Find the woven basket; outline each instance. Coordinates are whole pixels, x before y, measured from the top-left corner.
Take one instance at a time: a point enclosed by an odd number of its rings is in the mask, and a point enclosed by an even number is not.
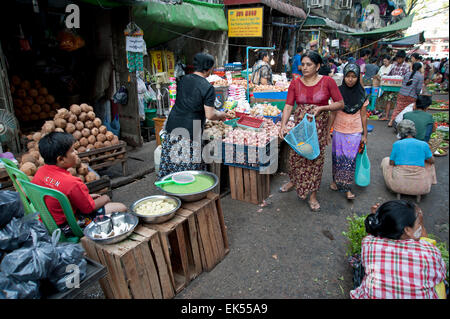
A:
[[[430,147],[430,149],[433,155],[435,151],[436,152],[439,147],[439,146],[443,141],[442,135],[441,134],[437,134],[437,137],[433,138],[430,139],[428,143]]]

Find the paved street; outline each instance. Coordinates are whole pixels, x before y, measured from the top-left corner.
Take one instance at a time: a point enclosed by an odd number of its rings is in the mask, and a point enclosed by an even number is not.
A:
[[[318,197],[322,207],[320,212],[311,212],[306,203],[297,199],[295,192],[280,194],[277,190],[287,179],[287,175],[277,174],[271,178],[271,190],[270,205],[257,212],[262,207],[230,199],[230,194],[221,199],[231,252],[210,273],[204,272],[179,294],[175,297],[180,299],[201,298],[348,298],[352,285],[352,271],[346,260],[346,239],[341,233],[347,229],[346,216],[366,214],[372,204],[397,198],[394,194],[388,191],[385,186],[380,167],[381,159],[390,154],[392,144],[396,138],[391,128],[387,128],[387,122],[369,121],[375,127],[373,132],[369,134],[368,151],[371,162],[371,185],[366,188],[355,187],[356,200],[352,202],[345,199],[344,195],[330,190],[329,185],[331,181],[331,146],[327,148],[326,161],[321,187]],[[436,158],[436,165],[438,184],[433,186],[430,194],[423,196],[420,205],[425,214],[424,218],[426,230],[448,243],[449,231],[449,175],[449,156]],[[157,193],[154,183],[156,173],[152,173],[132,183],[114,190],[112,199],[130,205],[139,198]],[[82,296],[84,298],[104,298],[98,285]],[[129,166],[132,174],[138,163]],[[403,198],[415,201],[415,197],[403,196]]]

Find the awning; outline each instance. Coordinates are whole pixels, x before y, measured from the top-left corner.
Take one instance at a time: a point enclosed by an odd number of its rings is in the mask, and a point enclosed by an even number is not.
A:
[[[422,49],[418,48],[414,49],[413,49],[408,52],[407,51],[407,55],[411,55],[415,53],[417,53],[421,55],[428,55],[430,54],[426,51]]]
[[[169,4],[154,0],[150,0],[144,5],[133,7],[133,11],[135,22],[144,32],[144,38],[148,48],[161,44],[176,38],[182,34],[186,33],[193,29],[213,31],[224,31],[228,30],[228,26],[223,9],[224,6],[220,4],[213,4],[192,0],[184,0],[182,4]]]
[[[342,24],[340,24],[334,21],[327,18],[318,17],[314,16],[308,16],[303,26],[303,28],[312,27],[319,27],[331,29],[341,31],[343,31],[347,33],[353,33],[358,31],[358,30]]]
[[[224,0],[223,2],[226,6],[239,5],[256,4],[260,3],[272,8],[286,15],[302,19],[306,19],[306,13],[300,8],[287,3],[283,2],[279,0]]]
[[[379,28],[371,31],[363,32],[352,33],[349,35],[360,37],[378,37],[383,35],[390,34],[406,29],[410,27],[413,21],[414,15],[414,13],[413,13],[400,21],[382,28]]]
[[[393,39],[388,41],[384,41],[385,43],[390,44],[393,46],[399,46],[404,47],[413,46],[417,44],[421,44],[421,43],[425,42],[424,34],[424,30],[422,32],[417,34],[397,39]]]

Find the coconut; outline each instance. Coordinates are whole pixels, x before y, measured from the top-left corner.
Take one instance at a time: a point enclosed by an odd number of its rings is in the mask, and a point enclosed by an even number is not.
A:
[[[85,103],[81,103],[83,104],[80,104],[81,112],[85,112],[86,113],[90,111],[89,106],[89,105]]]
[[[54,118],[56,114],[56,112],[55,111],[51,111],[50,110],[49,115],[50,118]]]
[[[27,95],[27,91],[23,89],[18,89],[16,95],[17,93],[17,97],[21,98],[25,98]]]
[[[38,91],[39,91],[39,95],[43,96],[47,96],[48,95],[48,91],[47,88],[43,87],[40,87]]]
[[[53,104],[55,102],[55,98],[51,95],[50,94],[46,96],[45,95],[45,99],[48,104]]]
[[[55,120],[55,126],[58,128],[60,128],[64,129],[66,127],[67,123],[67,121],[65,119],[59,118]]]
[[[39,142],[39,140],[40,140],[42,136],[40,132],[37,132],[33,134],[33,139],[35,142]]]
[[[89,111],[87,114],[88,118],[89,118],[89,120],[93,121],[96,117],[94,112],[93,111]]]
[[[111,132],[109,130],[105,135],[107,140],[110,141],[112,141],[115,135]]]
[[[94,150],[95,148],[96,147],[92,144],[88,144],[86,147],[87,150]]]
[[[21,159],[21,164],[26,164],[24,163],[30,162],[36,164],[37,164],[37,160],[31,153],[27,153],[23,155]]]
[[[18,108],[21,108],[23,105],[24,104],[22,99],[14,99],[13,101],[13,105]]]
[[[32,112],[31,107],[25,106],[22,110],[25,115],[30,115]]]
[[[35,113],[40,113],[41,111],[41,106],[37,104],[33,104],[31,107],[32,112]]]
[[[78,130],[76,130],[76,131],[72,133],[73,137],[77,140],[80,140],[82,137],[82,133]]]
[[[94,181],[98,179],[98,176],[93,172],[88,172],[85,177],[86,182],[88,183]]]
[[[113,145],[112,144],[111,141],[105,140],[107,141],[103,142],[104,147],[108,147]]]
[[[77,149],[78,153],[81,153],[86,152],[86,147],[85,146],[81,146]]]
[[[28,92],[28,95],[34,98],[38,96],[39,95],[38,90],[34,89],[30,89]]]
[[[86,147],[89,143],[88,144],[88,139],[85,137],[81,137],[79,141],[81,146],[85,146]]]
[[[39,166],[45,165],[45,161],[44,161],[43,157],[40,156],[38,160],[39,164]]]
[[[48,104],[43,104],[41,107],[42,111],[45,112],[49,113],[51,110],[51,106]]]
[[[71,167],[66,170],[73,176],[76,176],[77,174],[77,170],[74,168]]]
[[[76,104],[72,104],[70,107],[70,111],[74,114],[78,116],[82,112],[82,108],[78,105]]]
[[[111,141],[112,145],[116,145],[119,144],[119,140],[117,136],[114,136],[113,140]]]
[[[40,95],[35,98],[37,99],[35,99],[37,104],[42,105],[46,103],[46,100],[44,96]]]
[[[93,136],[97,136],[99,133],[99,132],[98,128],[95,127],[91,129],[91,133]]]
[[[88,117],[86,112],[81,112],[79,116],[78,115],[78,120],[83,122],[84,123],[87,119],[88,121]]]
[[[73,144],[73,148],[76,150],[80,147],[80,143],[81,142],[77,141]]]
[[[20,85],[21,81],[20,77],[16,75],[13,75],[11,78],[11,82],[16,86]]]
[[[67,123],[66,128],[65,126],[65,131],[68,133],[73,134],[71,133],[75,132],[76,128],[74,124],[70,123]]]
[[[88,138],[87,137],[91,134],[89,129],[87,128],[83,128],[83,130],[81,132],[83,136],[84,137]]]
[[[39,160],[41,156],[40,155],[39,151],[30,151],[29,154],[33,156],[36,160]]]
[[[64,129],[60,128],[56,128],[55,131],[56,132],[64,133],[65,132]]]
[[[101,125],[99,128],[99,133],[106,134],[107,131],[107,127],[105,125]]]
[[[70,113],[68,120],[69,123],[71,123],[75,124],[77,121],[77,116],[75,115],[76,114]]]
[[[33,147],[35,147],[37,143],[34,141],[30,141],[32,142],[28,142],[27,145],[27,149],[30,150],[35,148]]]
[[[39,119],[44,120],[42,119],[47,119],[49,116],[50,115],[46,112],[40,112],[39,115]]]
[[[96,137],[94,135],[90,135],[88,138],[88,140],[89,144],[93,144],[96,143]]]
[[[21,171],[25,173],[25,174],[29,176],[33,176],[36,172],[37,168],[35,164],[31,162],[25,162],[20,168]]]
[[[30,81],[26,80],[25,80],[20,83],[20,87],[23,89],[29,90],[31,88],[31,84]]]
[[[28,96],[23,99],[23,104],[27,106],[32,106],[34,103],[34,99],[31,97]]]
[[[30,116],[30,120],[35,121],[39,120],[39,116],[36,114],[31,114]]]
[[[97,141],[102,142],[102,143],[107,139],[105,134],[103,134],[99,133],[97,136]]]
[[[97,117],[98,118],[95,118],[93,122],[95,127],[99,128],[102,124],[102,123],[101,119]]]
[[[93,121],[89,120],[87,120],[84,124],[85,127],[89,129],[92,129],[94,126]]]
[[[84,127],[84,126],[83,122],[79,121],[78,120],[75,124],[76,129],[80,131],[82,131]]]
[[[59,110],[58,108],[57,114],[57,118],[61,118],[67,120],[68,120],[70,116],[69,111],[65,108],[60,108]]]
[[[34,87],[37,89],[41,88],[42,86],[41,82],[38,80],[34,80],[33,83],[34,83]]]
[[[97,141],[96,143],[95,141],[94,147],[97,149],[104,147],[103,143],[99,141]]]

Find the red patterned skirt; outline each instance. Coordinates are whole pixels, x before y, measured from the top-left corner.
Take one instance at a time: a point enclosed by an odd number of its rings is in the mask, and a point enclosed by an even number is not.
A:
[[[329,112],[322,112],[315,118],[320,150],[320,154],[315,160],[309,160],[301,156],[291,149],[289,162],[290,164],[290,168],[289,172],[290,180],[296,188],[297,194],[300,198],[305,199],[312,192],[319,191],[325,159],[325,150],[327,142],[328,131]],[[294,120],[296,125],[300,123],[300,113],[303,112],[311,113],[314,108],[319,107],[315,105],[303,104],[297,106],[294,115]]]

